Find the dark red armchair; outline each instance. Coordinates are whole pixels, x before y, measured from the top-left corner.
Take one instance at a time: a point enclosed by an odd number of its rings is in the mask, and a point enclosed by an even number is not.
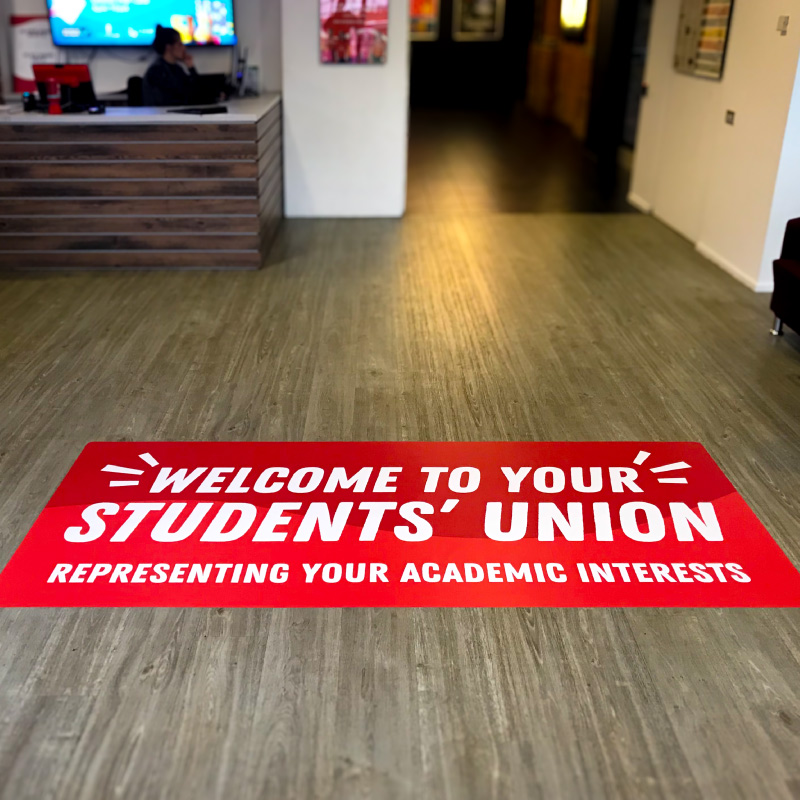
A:
[[[775,319],[772,331],[773,335],[781,335],[783,323],[800,333],[800,218],[788,221],[780,259],[774,261],[774,290],[771,303],[771,309],[775,315]]]

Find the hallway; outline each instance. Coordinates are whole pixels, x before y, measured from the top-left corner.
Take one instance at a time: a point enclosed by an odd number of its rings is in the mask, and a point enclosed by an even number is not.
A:
[[[412,108],[410,115],[407,213],[472,215],[486,213],[606,213],[635,211],[625,202],[630,174],[620,168],[613,186],[601,180],[594,156],[564,128],[556,123],[538,120],[528,109],[519,106],[514,112],[500,112],[447,109]]]

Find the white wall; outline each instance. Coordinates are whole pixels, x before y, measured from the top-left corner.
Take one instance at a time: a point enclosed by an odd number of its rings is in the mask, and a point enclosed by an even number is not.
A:
[[[650,91],[642,104],[638,130],[630,199],[639,207],[648,210],[695,243],[699,251],[755,290],[771,290],[771,275],[762,268],[765,261],[778,255],[766,252],[765,245],[800,52],[800,15],[797,0],[738,0],[734,5],[723,81],[711,81],[679,74],[671,66],[681,0],[655,0],[652,19],[645,79]],[[778,15],[791,15],[789,34],[783,38],[776,30]],[[736,111],[734,127],[724,123],[727,108]],[[790,204],[775,206],[776,216],[785,212]]]
[[[260,79],[262,91],[278,91],[282,89],[281,7],[281,0],[260,0],[261,51],[259,60],[255,61],[255,52],[253,52],[253,63],[258,63],[260,68]],[[237,12],[241,5],[247,2],[259,2],[259,0],[235,0]]]
[[[772,263],[780,254],[787,219],[800,217],[800,69],[795,81],[774,194],[761,266],[760,283],[771,284],[772,278]]]
[[[392,0],[389,5],[387,62],[382,65],[325,65],[320,63],[319,44],[319,0],[283,0],[282,13],[285,210],[288,217],[399,217],[405,210],[409,73],[408,0]]]
[[[235,0],[237,33],[240,43],[249,48],[249,63],[259,65],[262,89],[279,90],[281,85],[280,66],[280,0]],[[89,62],[96,91],[101,94],[125,89],[128,77],[143,74],[155,56],[151,48],[100,48],[94,49],[60,48],[61,60],[80,63]],[[46,0],[0,0],[0,49],[5,55],[1,63],[4,93],[8,94],[11,86],[9,47],[10,41],[9,18],[11,14],[46,14]],[[230,72],[232,60],[231,48],[197,49],[192,50],[199,72]]]

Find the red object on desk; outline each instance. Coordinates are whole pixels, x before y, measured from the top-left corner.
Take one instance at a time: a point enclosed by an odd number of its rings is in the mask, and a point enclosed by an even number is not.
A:
[[[70,104],[70,97],[74,102],[75,96],[73,90],[81,91],[87,88],[92,103],[96,102],[92,88],[90,71],[87,64],[34,64],[33,69],[35,80],[42,94],[46,94],[49,114],[59,114],[63,113],[62,102],[62,87],[66,85],[69,89],[65,96],[65,103]],[[85,104],[90,105],[88,99]]]
[[[52,115],[62,114],[60,87],[59,83],[53,78],[49,78],[46,82],[47,87],[48,113]]]
[[[89,68],[87,64],[34,64],[33,67],[34,76],[37,83],[46,82],[50,80],[54,80],[60,85],[67,85],[76,89],[81,83],[91,83],[91,76]]]

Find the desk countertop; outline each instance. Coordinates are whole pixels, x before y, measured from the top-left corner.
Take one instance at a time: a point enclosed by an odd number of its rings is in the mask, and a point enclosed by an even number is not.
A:
[[[182,123],[202,124],[207,123],[218,124],[255,123],[275,106],[280,100],[280,93],[269,93],[257,97],[232,99],[224,103],[228,108],[228,114],[201,115],[174,113],[170,112],[169,108],[113,106],[108,107],[105,114],[91,115],[87,113],[54,115],[33,112],[25,113],[20,104],[12,106],[7,110],[0,110],[0,125],[7,124],[18,125],[22,124],[59,125],[171,124]]]

